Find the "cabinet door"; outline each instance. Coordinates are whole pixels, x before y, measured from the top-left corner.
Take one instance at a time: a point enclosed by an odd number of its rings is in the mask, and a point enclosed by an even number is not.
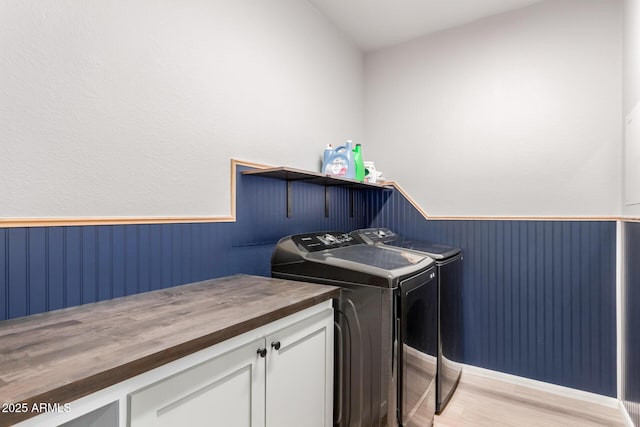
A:
[[[264,426],[265,382],[264,359],[257,354],[257,350],[264,347],[265,339],[258,339],[172,376],[131,394],[129,398],[130,417],[129,424],[133,427],[155,426],[160,427],[188,426],[193,427],[218,425],[228,427],[255,427]]]
[[[306,320],[267,336],[267,346],[269,353],[267,359],[266,390],[266,427],[328,427],[332,425],[333,411],[333,309],[328,309]]]

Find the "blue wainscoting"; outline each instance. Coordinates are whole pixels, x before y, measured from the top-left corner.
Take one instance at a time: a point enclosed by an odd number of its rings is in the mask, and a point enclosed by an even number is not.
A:
[[[640,299],[640,223],[626,222],[623,227],[624,255],[624,278],[622,288],[623,301],[622,320],[623,325],[622,350],[622,371],[621,398],[631,418],[636,426],[640,426]]]
[[[399,192],[355,191],[352,195],[348,189],[329,188],[330,217],[324,217],[324,187],[301,183],[293,184],[293,217],[286,218],[286,181],[237,174],[237,222],[231,223],[97,226],[0,229],[0,320],[237,273],[269,275],[271,253],[277,240],[284,235],[320,230],[349,230],[370,226],[385,226],[413,238],[426,239],[461,247],[465,255],[464,269],[465,363],[609,396],[616,395],[615,266],[615,222],[548,221],[426,221]]]
[[[468,364],[609,396],[616,396],[616,313],[615,282],[616,222],[574,221],[425,220],[399,192],[391,194],[369,193],[369,222],[372,227],[384,226],[410,238],[428,240],[460,247],[464,250],[464,361]],[[377,213],[374,206],[381,206]]]
[[[244,168],[239,166],[237,178],[237,221],[233,223],[213,223],[11,228],[0,229],[0,320],[22,316],[238,273],[270,276],[270,257],[277,240],[285,235],[316,230],[349,230],[366,226],[364,195],[358,190],[352,196],[346,188],[329,187],[330,215],[326,219],[324,207],[324,187],[302,183],[293,183],[293,217],[286,218],[286,181],[239,175]]]

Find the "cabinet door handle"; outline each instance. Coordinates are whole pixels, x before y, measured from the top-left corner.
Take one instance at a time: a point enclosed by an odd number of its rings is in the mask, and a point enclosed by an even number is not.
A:
[[[281,344],[280,341],[276,341],[278,342],[273,342],[271,343],[271,347],[276,350],[279,350],[281,348]]]
[[[257,352],[258,355],[263,358],[266,357],[267,353],[267,349],[265,348],[261,348],[263,349],[258,349]]]

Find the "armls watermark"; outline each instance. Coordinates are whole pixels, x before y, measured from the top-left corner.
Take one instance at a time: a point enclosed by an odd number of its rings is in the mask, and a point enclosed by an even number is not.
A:
[[[2,413],[66,413],[71,412],[71,405],[68,403],[59,403],[37,402],[29,404],[25,402],[11,403],[4,402],[0,411]]]

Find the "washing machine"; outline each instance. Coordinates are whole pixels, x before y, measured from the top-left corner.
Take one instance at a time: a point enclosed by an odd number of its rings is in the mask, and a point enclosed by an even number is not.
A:
[[[424,309],[437,295],[437,274],[434,260],[425,254],[414,251],[366,244],[361,239],[342,232],[318,232],[284,237],[276,245],[271,261],[272,277],[339,286],[341,290],[340,298],[334,301],[335,315],[335,364],[334,425],[342,427],[365,427],[388,426],[424,427],[432,425],[435,412],[435,377],[438,359],[422,349],[436,346],[437,337],[436,314]]]
[[[461,249],[424,241],[406,239],[386,228],[370,228],[352,231],[351,235],[355,238],[360,239],[368,244],[389,246],[422,252],[434,259],[438,272],[438,286],[437,297],[434,301],[437,305],[438,338],[435,353],[437,357],[436,392],[436,413],[442,412],[454,393],[459,381],[462,370],[464,337],[463,332],[462,277],[462,263],[463,257]]]

